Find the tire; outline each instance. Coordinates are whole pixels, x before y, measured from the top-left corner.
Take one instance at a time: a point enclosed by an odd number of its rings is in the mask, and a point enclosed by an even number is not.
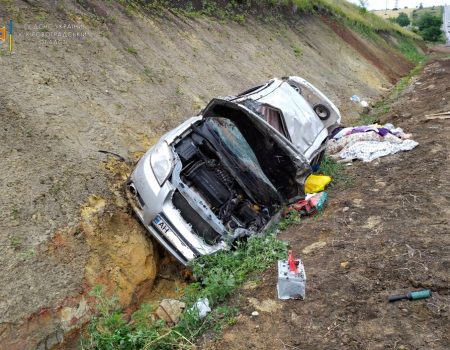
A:
[[[314,106],[313,109],[317,116],[322,120],[327,120],[330,116],[330,110],[325,105],[321,104],[318,104]]]

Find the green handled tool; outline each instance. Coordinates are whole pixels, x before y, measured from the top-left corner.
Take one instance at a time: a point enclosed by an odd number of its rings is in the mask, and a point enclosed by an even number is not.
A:
[[[403,295],[392,295],[388,297],[389,302],[393,302],[406,299],[411,300],[415,300],[428,298],[432,296],[432,294],[431,290],[427,289],[417,291],[413,291]]]

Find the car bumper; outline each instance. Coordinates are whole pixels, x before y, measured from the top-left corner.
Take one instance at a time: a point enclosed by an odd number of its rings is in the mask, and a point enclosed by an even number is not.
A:
[[[149,159],[151,154],[151,149],[139,162],[129,179],[126,188],[127,197],[134,211],[144,226],[155,239],[184,265],[198,256],[209,254],[226,247],[225,242],[220,242],[216,245],[212,246],[208,244],[192,232],[190,224],[185,221],[181,215],[179,209],[175,207],[172,200],[175,188],[170,181],[166,181],[161,187],[155,177],[151,168]]]

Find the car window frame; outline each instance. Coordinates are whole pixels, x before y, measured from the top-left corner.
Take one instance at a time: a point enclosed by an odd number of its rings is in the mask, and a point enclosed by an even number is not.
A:
[[[266,123],[272,127],[272,128],[278,132],[288,140],[291,142],[291,138],[288,131],[284,115],[281,109],[275,107],[267,103],[263,103],[259,106],[269,108],[279,113],[281,124],[281,131],[278,130],[270,124],[266,120],[264,115],[258,112],[258,113]]]

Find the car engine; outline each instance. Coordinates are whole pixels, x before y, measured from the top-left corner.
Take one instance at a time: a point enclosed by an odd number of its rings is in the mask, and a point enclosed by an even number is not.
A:
[[[265,206],[258,203],[249,196],[229,170],[221,159],[221,155],[217,151],[207,139],[198,133],[193,132],[181,141],[174,147],[182,163],[181,179],[188,186],[196,191],[210,206],[210,208],[217,217],[230,232],[234,232],[236,229],[241,228],[254,232],[258,231],[267,223],[270,218],[269,209]],[[189,215],[186,221],[190,222],[194,228],[201,225],[195,222],[195,215]],[[198,233],[208,241],[207,232]],[[182,202],[177,197],[178,202]],[[181,213],[183,217],[183,211]]]

